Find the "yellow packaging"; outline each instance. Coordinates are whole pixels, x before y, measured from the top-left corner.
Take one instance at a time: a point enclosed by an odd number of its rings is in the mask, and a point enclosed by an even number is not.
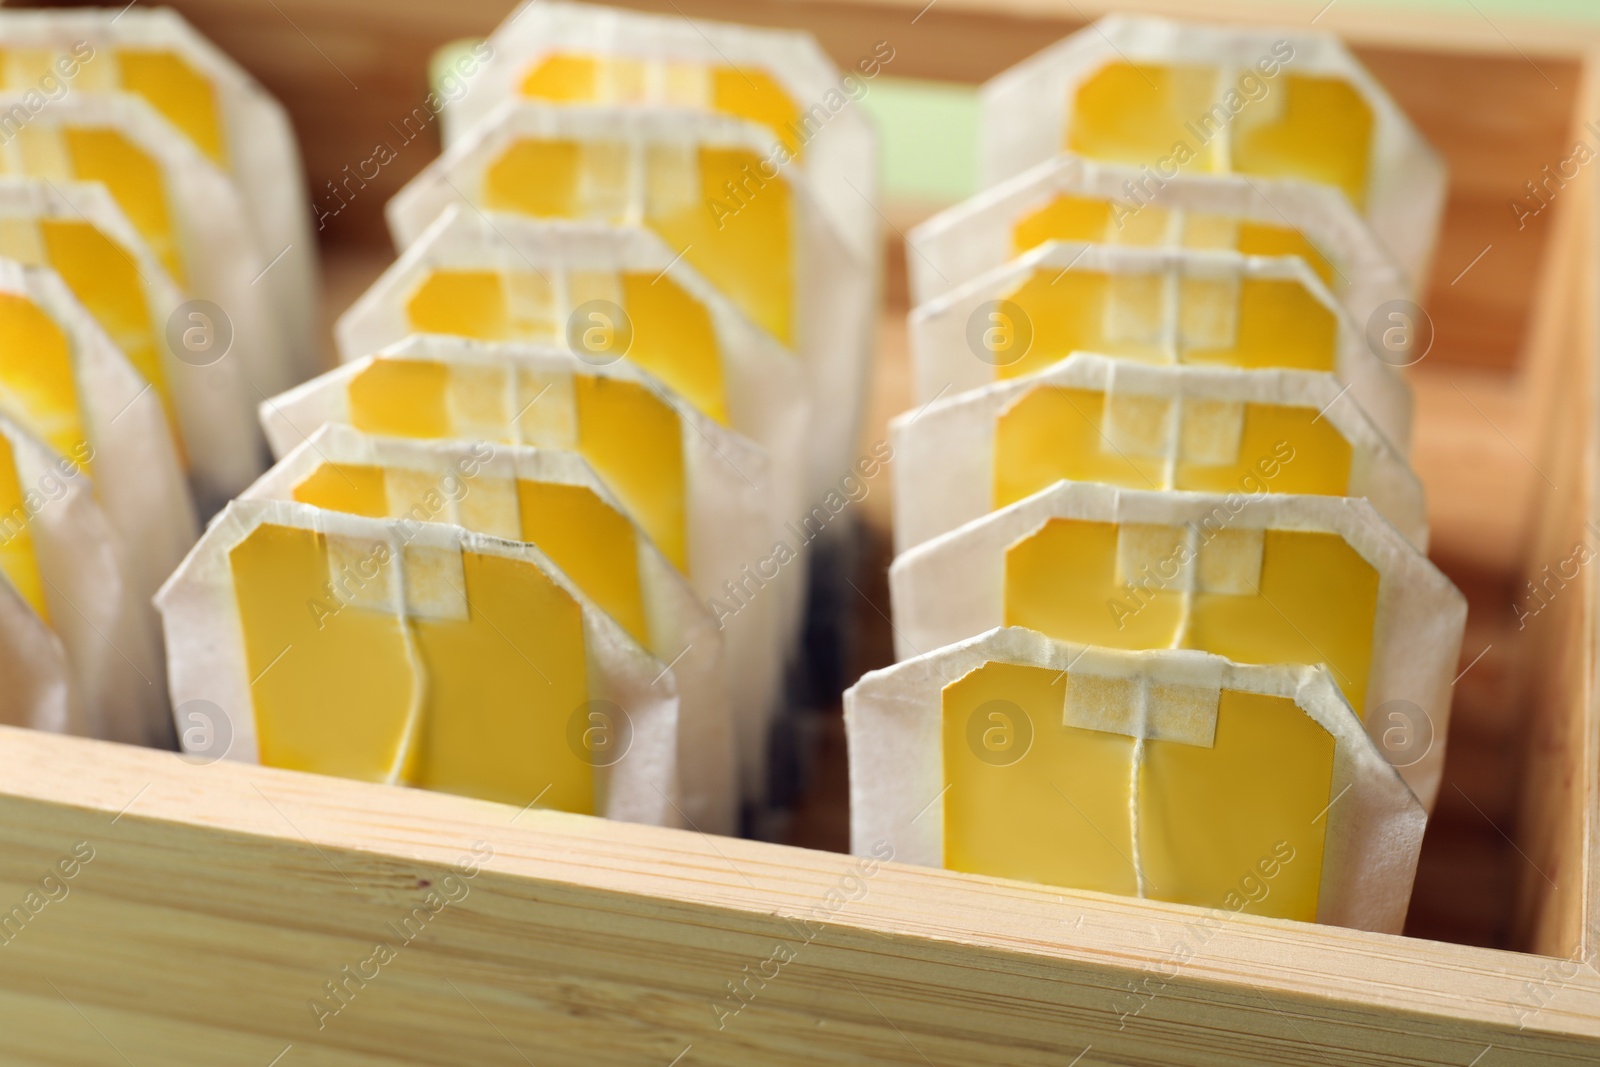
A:
[[[902,553],[889,569],[897,655],[908,658],[1004,625],[1027,626],[1057,639],[1127,649],[1194,648],[1252,664],[1324,664],[1376,743],[1428,808],[1438,789],[1467,603],[1459,590],[1364,500],[1323,496],[1157,492],[1064,482]]]
[[[1425,279],[1444,205],[1446,174],[1443,162],[1381,86],[1336,37],[1319,33],[1244,29],[1117,14],[1056,43],[990,80],[982,89],[981,183],[989,187],[1061,152],[1140,167],[1142,180],[1157,184],[1185,173],[1215,173],[1312,180],[1341,190],[1412,277]]]
[[[998,629],[866,675],[844,695],[851,778],[852,850],[859,855],[892,853],[898,861],[1188,904],[1223,919],[1239,912],[1398,933],[1403,923],[1426,819],[1421,805],[1370,740],[1324,668],[1246,665],[1194,651],[1118,651],[1055,641],[1029,629]]]
[[[738,793],[729,680],[732,665],[724,657],[723,636],[705,605],[579,456],[571,452],[449,439],[430,441],[370,437],[342,424],[327,424],[280,461],[240,497],[245,500],[288,500],[391,522],[403,532],[427,522],[453,523],[473,532],[533,544],[593,603],[656,659],[671,665],[679,692],[680,807],[689,824],[710,833],[736,834]]]
[[[278,501],[234,501],[219,515],[157,598],[165,626],[173,703],[185,748],[199,755],[451,792],[523,807],[536,806],[658,824],[675,823],[677,688],[672,673],[601,612],[536,549],[433,522],[402,528],[387,522]],[[201,716],[210,730],[190,731],[191,716]]]
[[[1364,497],[1418,549],[1427,550],[1427,521],[1422,486],[1405,462],[1330,374],[1301,371],[1249,371],[1223,367],[1161,366],[1080,353],[1041,371],[942,398],[890,421],[894,451],[894,529],[899,552],[1064,480],[1098,482],[1134,489],[1319,495]]]

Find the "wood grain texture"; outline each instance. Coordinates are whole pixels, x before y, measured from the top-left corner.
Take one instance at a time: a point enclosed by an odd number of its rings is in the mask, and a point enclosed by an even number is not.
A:
[[[1595,668],[1596,568],[1592,562],[1568,583],[1561,575],[1580,544],[1600,553],[1600,512],[1596,512],[1597,429],[1600,425],[1596,353],[1600,351],[1600,243],[1600,186],[1590,174],[1559,207],[1559,224],[1530,341],[1526,383],[1529,417],[1545,429],[1542,445],[1529,461],[1549,483],[1531,531],[1519,600],[1541,609],[1527,620],[1533,653],[1524,664],[1529,701],[1520,836],[1528,852],[1528,865],[1520,871],[1519,940],[1538,951],[1592,961],[1600,947],[1600,916],[1593,883],[1597,859],[1595,815],[1600,798],[1597,758]],[[1591,67],[1580,112],[1592,115],[1600,104],[1600,70]]]
[[[18,902],[60,856],[86,841],[94,856],[0,951],[7,1025],[0,1029],[0,1056],[37,1064],[194,1062],[263,1065],[291,1045],[285,1064],[671,1064],[744,1064],[1020,1064],[1097,1064],[1160,1065],[1465,1064],[1492,1045],[1496,1063],[1592,1063],[1600,1044],[1600,978],[1581,970],[1532,1009],[1522,985],[1548,981],[1539,958],[1241,916],[1218,921],[1194,959],[1175,963],[1200,911],[887,864],[866,875],[850,857],[660,830],[252,767],[188,765],[174,755],[8,730],[0,731],[0,903]],[[475,846],[493,856],[406,944],[393,931]],[[368,974],[321,1029],[309,1004],[383,940],[396,944],[396,958]],[[782,942],[794,955],[718,1030],[717,1003]],[[1135,999],[1124,987],[1146,981],[1153,996]],[[830,890],[851,898],[829,911]]]

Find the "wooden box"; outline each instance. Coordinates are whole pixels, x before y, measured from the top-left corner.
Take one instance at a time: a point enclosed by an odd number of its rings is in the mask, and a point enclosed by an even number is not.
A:
[[[640,827],[434,795],[9,730],[0,732],[0,1061],[35,1064],[617,1064],[1240,1065],[1593,1063],[1600,1059],[1597,755],[1595,566],[1561,577],[1579,542],[1600,550],[1596,511],[1596,368],[1600,353],[1596,162],[1572,163],[1576,142],[1600,150],[1600,71],[1581,32],[1474,14],[1421,18],[1356,7],[1230,2],[1207,17],[1316,23],[1344,34],[1451,163],[1452,193],[1428,304],[1437,330],[1434,351],[1410,372],[1419,402],[1416,462],[1429,491],[1436,557],[1472,602],[1443,794],[1425,846],[1407,937],[1393,937],[1241,916],[1216,921],[1193,909],[870,861],[826,851]],[[509,0],[187,0],[176,5],[284,100],[296,118],[314,197],[422,98],[427,55],[444,40],[486,33],[509,9]],[[831,0],[648,0],[650,9],[813,29],[841,65],[891,41],[893,75],[977,82],[1079,26],[1106,5],[1049,0]],[[381,231],[381,204],[438,149],[420,141],[382,171],[322,234],[330,321],[392,256]],[[935,205],[888,203],[889,290],[870,434],[907,403],[903,231]],[[854,672],[887,661],[887,478],[868,495]],[[822,761],[788,831],[795,842],[842,847],[844,803],[837,710],[818,716]],[[1143,7],[1194,13],[1169,0]]]

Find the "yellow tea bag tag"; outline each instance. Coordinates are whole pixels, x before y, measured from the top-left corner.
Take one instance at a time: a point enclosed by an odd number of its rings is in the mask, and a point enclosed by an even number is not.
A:
[[[116,136],[64,137],[57,156],[77,171],[85,164],[97,173],[77,173],[79,180],[105,181],[161,259],[159,206],[150,190],[152,157],[166,172],[169,220],[179,224],[171,260],[183,264],[190,285],[240,318],[238,356],[248,352],[268,395],[273,372],[284,376],[279,388],[319,370],[315,295],[316,251],[297,147],[286,113],[254,79],[171,9],[137,8],[128,10],[0,11],[0,88],[15,94],[51,92],[52,102],[28,123],[43,134],[79,114],[103,114],[91,99],[112,98],[105,106],[136,118]],[[357,190],[358,176],[318,191],[319,224],[338,214]],[[234,198],[201,169],[218,169],[238,191]],[[272,305],[272,314],[256,312],[263,299],[241,287],[259,277],[252,290]],[[156,146],[177,137],[185,148]],[[52,85],[65,87],[57,101]],[[173,170],[182,155],[191,160]],[[239,213],[224,219],[222,209]],[[203,224],[188,230],[191,218]]]
[[[1151,365],[1078,352],[1044,370],[942,398],[890,421],[895,461],[894,525],[897,550],[902,551],[1063,481],[1097,482],[1129,489],[1288,494],[1364,497],[1416,547],[1425,551],[1428,532],[1422,487],[1406,462],[1331,374],[1183,365]]]
[[[851,841],[858,855],[889,845],[899,861],[1198,906],[1222,918],[1240,912],[1390,932],[1401,929],[1426,819],[1422,806],[1381,754],[1322,667],[1245,665],[1196,651],[1124,651],[1057,641],[1033,630],[997,629],[867,674],[845,694],[846,731],[851,753]]]
[[[1323,664],[1380,749],[1427,806],[1438,791],[1454,678],[1465,619],[1465,599],[1446,577],[1364,499],[1255,492],[1191,493],[1126,489],[1078,482],[1061,482],[900,554],[889,569],[897,652],[903,658],[1004,625],[1030,627],[1057,639],[1124,649],[1196,649],[1253,664]]]
[[[761,127],[718,114],[614,107],[574,108],[509,100],[419,173],[388,203],[387,216],[398,247],[410,249],[451,204],[563,226],[616,227],[644,231],[667,250],[667,257],[698,275],[756,328],[798,356],[813,416],[808,462],[814,486],[837,482],[854,463],[877,304],[875,258],[854,245],[823,205],[813,174],[796,163],[770,159],[771,145]],[[614,354],[619,323],[581,309],[574,348],[589,348],[591,330],[604,359]],[[666,302],[657,287],[623,290],[629,305]],[[679,377],[704,398],[710,386],[701,375]]]
[[[724,635],[704,603],[576,452],[456,440],[422,441],[368,436],[346,425],[326,424],[254,483],[241,499],[291,501],[397,523],[404,536],[425,523],[455,523],[473,532],[534,545],[601,611],[660,662],[672,664],[679,695],[679,763],[683,770],[679,803],[692,823],[708,832],[731,833],[736,825],[735,726],[729,693],[748,679],[743,666],[724,654]],[[458,592],[464,588],[460,554],[440,549],[407,547],[403,596],[408,615],[460,619],[469,608]],[[740,704],[743,731],[757,730],[753,704]],[[385,587],[381,602],[392,605],[399,594]],[[729,631],[728,644],[745,651]]]
[[[186,294],[224,310],[227,357],[245,362],[249,381],[267,395],[280,391],[321,367],[296,365],[300,353],[314,351],[307,338],[297,338],[294,352],[280,327],[286,319],[271,287],[262,281],[270,254],[263,256],[238,190],[229,176],[172,127],[145,101],[129,94],[70,94],[39,113],[0,149],[0,173],[55,182],[76,181],[100,183],[175,283]],[[0,95],[0,112],[8,112],[21,97]]]
[[[123,544],[131,594],[144,605],[185,554],[197,535],[195,514],[165,411],[159,398],[52,270],[0,259],[0,411],[92,479],[94,497]]]
[[[1109,16],[1049,47],[989,81],[982,89],[982,185],[993,186],[1064,152],[1134,170],[1133,187],[1118,198],[1131,207],[1147,199],[1140,189],[1159,188],[1186,175],[1217,174],[1314,182],[1335,190],[1360,212],[1413,280],[1425,279],[1443,209],[1446,175],[1442,160],[1373,77],[1337,38],[1311,33],[1287,33],[1208,26],[1139,16]]]
[[[744,766],[758,766],[781,682],[783,653],[798,628],[806,546],[827,523],[785,521],[773,508],[766,454],[757,445],[714,422],[651,381],[626,360],[596,367],[565,351],[520,344],[485,344],[437,335],[421,335],[340,367],[262,405],[263,422],[274,451],[284,456],[323,424],[344,423],[368,434],[424,441],[467,439],[495,448],[552,447],[552,440],[526,435],[534,415],[541,426],[569,426],[572,438],[553,445],[581,456],[621,508],[688,583],[724,632],[754,724],[740,730]],[[468,408],[479,414],[505,410],[508,419],[497,428],[482,420],[465,427],[457,419]],[[456,396],[468,387],[490,394],[469,405]]]
[[[225,752],[208,751],[185,732],[184,746],[198,754],[447,791],[515,805],[547,807],[657,824],[676,823],[676,734],[679,696],[672,670],[639,647],[536,549],[434,522],[409,526],[281,501],[232,502],[212,524],[157,599],[166,630],[174,698],[180,711],[203,702],[230,743]]]
[[[894,60],[894,47],[882,42],[847,71],[839,71],[810,34],[569,3],[521,3],[478,50],[454,64],[459,88],[444,112],[444,144],[450,148],[508,99],[543,104],[687,110],[745,122],[766,141],[763,158],[797,162],[813,176],[819,199],[847,241],[868,261],[877,262],[880,223],[868,199],[876,185],[877,135],[857,104],[869,92],[871,81]]]
[[[1228,367],[1244,370],[1305,371],[1333,375],[1402,454],[1408,449],[1413,400],[1397,368],[1403,361],[1373,347],[1301,257],[1247,257],[1231,251],[1074,244],[1050,241],[913,309],[908,321],[915,403],[919,406],[966,390],[1035,374],[1076,352],[1093,352],[1146,365]]]
[[[824,472],[810,461],[811,407],[805,370],[796,357],[751,323],[665,243],[648,231],[561,225],[504,214],[493,221],[463,205],[451,205],[339,320],[335,331],[343,358],[356,359],[417,333],[449,335],[490,343],[539,344],[567,349],[588,364],[602,366],[625,360],[647,373],[709,418],[763,445],[773,465],[774,490],[787,498],[785,517],[797,516],[804,503],[822,497],[835,478],[818,483]]]
[[[280,456],[325,423],[343,422],[369,433],[418,439],[461,438],[499,444],[567,447],[579,451],[678,569],[705,588],[735,574],[755,549],[767,550],[780,517],[771,508],[766,457],[758,446],[719,426],[665,391],[625,362],[596,367],[559,350],[523,345],[487,346],[445,337],[416,337],[331,372],[261,405],[269,443]],[[525,435],[529,427],[571,426],[571,440]]]
[[[248,418],[253,404],[244,364],[215,349],[226,323],[212,312],[184,302],[182,295],[101,184],[0,177],[0,257],[55,271],[78,304],[121,351],[164,407],[202,506],[218,503],[248,483],[261,467],[260,435]]]

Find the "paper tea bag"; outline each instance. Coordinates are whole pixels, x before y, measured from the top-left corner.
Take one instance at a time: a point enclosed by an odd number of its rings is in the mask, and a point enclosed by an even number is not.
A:
[[[80,181],[101,183],[180,290],[217,306],[193,308],[226,333],[234,358],[244,361],[249,382],[268,396],[300,381],[280,328],[283,314],[266,284],[254,284],[268,265],[258,246],[239,193],[232,180],[143,100],[129,95],[80,94],[52,102],[0,145],[0,173],[60,182]],[[25,94],[0,95],[0,117],[25,104]]]
[[[1247,663],[1323,664],[1388,759],[1430,810],[1437,791],[1467,604],[1460,591],[1363,499],[1234,492],[1224,494],[1136,491],[1084,483],[1061,483],[912,549],[897,558],[889,571],[897,654],[903,659],[1004,625],[1024,626],[1063,640],[1127,649],[1195,648]]]
[[[1067,644],[1026,629],[1006,627],[866,675],[844,695],[850,767],[852,850],[862,856],[887,842],[898,861],[1209,908],[1201,928],[1241,912],[1399,934],[1405,916],[1427,815],[1379,752],[1324,667],[1251,666],[1188,650],[1123,651]]]
[[[1064,480],[1102,483],[1134,489],[1235,493],[1309,494],[1364,497],[1418,549],[1426,552],[1427,527],[1422,484],[1356,405],[1335,402],[1342,388],[1331,374],[1307,371],[1250,371],[1227,367],[1150,365],[1081,353],[1041,371],[941,399],[890,421],[894,452],[894,528],[899,552]]]
[[[809,33],[684,18],[681,14],[650,14],[594,5],[525,0],[486,41],[489,57],[443,114],[447,147],[508,98],[550,104],[677,108],[725,115],[764,128],[771,141],[765,156],[777,163],[794,159],[809,174],[818,199],[862,258],[875,263],[880,255],[880,220],[873,207],[878,178],[877,135],[869,118],[854,104],[867,93],[867,83],[895,54],[883,41],[851,71],[842,75]]]
[[[149,600],[197,538],[196,519],[162,402],[52,270],[0,259],[0,411],[91,479],[93,496],[120,541],[129,593],[152,626],[156,623]]]
[[[31,11],[8,8],[0,12],[0,86],[28,95],[4,117],[21,127],[54,108],[59,98],[84,94],[126,94],[146,102],[237,184],[257,248],[271,266],[257,283],[278,304],[283,339],[295,359],[293,378],[299,381],[322,369],[316,330],[316,250],[307,209],[300,158],[286,112],[249,75],[171,9],[137,7]]]
[[[681,779],[679,805],[688,824],[710,833],[736,833],[737,792],[728,660],[724,659],[722,635],[701,599],[636,525],[585,462],[576,453],[479,442],[369,437],[346,425],[327,424],[282,459],[239,498],[245,500],[287,500],[390,522],[402,534],[420,522],[452,522],[475,533],[530,543],[649,654],[672,667],[679,698],[679,766],[695,769]]]
[[[1184,173],[1216,173],[1310,180],[1338,188],[1366,218],[1412,279],[1425,279],[1444,205],[1446,166],[1394,102],[1337,38],[1333,36],[1186,24],[1148,17],[1111,16],[1057,43],[992,79],[982,89],[981,181],[986,188],[1062,152],[1135,166],[1156,185]]]
[[[398,524],[278,501],[235,501],[219,514],[157,598],[166,633],[173,702],[183,745],[194,754],[454,793],[490,800],[659,824],[674,824],[678,688],[673,674],[592,603],[535,548],[437,523]]]
[[[1393,363],[1381,361],[1317,276],[1297,257],[1258,258],[1227,251],[1183,249],[1176,251],[1056,242],[1051,241],[914,309],[908,321],[916,404],[1040,370],[1079,350],[1149,363],[1222,365],[1250,369],[1291,369],[1334,373],[1354,400],[1402,455],[1408,451],[1413,398]]]
[[[793,580],[796,555],[780,537],[770,504],[766,459],[759,447],[699,414],[625,361],[593,367],[566,352],[537,346],[485,345],[454,338],[420,335],[364,359],[344,365],[262,405],[261,418],[275,455],[280,457],[325,423],[344,423],[368,434],[421,439],[450,438],[575,452],[582,457],[635,522],[704,600],[723,633],[729,660],[746,671],[731,691],[756,710],[748,719],[741,713],[740,766],[763,766],[765,725],[776,709],[788,639],[797,623],[800,592]]]
[[[162,665],[154,630],[127,582],[119,541],[95,500],[88,480],[73,459],[57,454],[0,414],[0,658],[5,684],[0,687],[0,722],[139,744],[170,744]]]
[[[528,342],[563,347],[594,366],[628,359],[708,417],[759,443],[767,451],[777,502],[786,518],[798,513],[802,501],[820,497],[825,489],[804,486],[809,411],[805,372],[795,356],[752,325],[660,239],[648,231],[594,225],[553,225],[516,216],[487,217],[469,207],[452,204],[341,317],[335,330],[342,358],[357,359],[417,333],[456,335],[486,342]]]
[[[772,164],[770,138],[765,129],[723,116],[663,109],[569,108],[508,103],[466,134],[401,190],[386,207],[398,247],[409,247],[449,204],[465,200],[482,211],[647,229],[777,342],[797,354],[806,372],[812,404],[814,484],[835,483],[854,461],[878,297],[875,263],[860,255],[821,207],[807,173],[791,164]]]
[[[1380,305],[1410,296],[1426,279],[1408,278],[1342,193],[1330,186],[1295,179],[1183,173],[1163,183],[1150,182],[1137,167],[1059,155],[939,213],[910,232],[907,243],[917,252],[907,258],[914,304],[925,302],[1050,240],[1172,249],[1189,248],[1234,250],[1247,255],[1300,255],[1358,323],[1365,324]]]
[[[187,464],[198,506],[207,512],[248,483],[261,468],[260,434],[251,421],[252,401],[242,362],[217,349],[214,323],[197,325],[181,316],[183,301],[177,288],[100,184],[0,178],[0,258],[53,269],[163,403],[178,438],[181,457]],[[189,330],[208,334],[206,342],[186,345],[182,335]]]

